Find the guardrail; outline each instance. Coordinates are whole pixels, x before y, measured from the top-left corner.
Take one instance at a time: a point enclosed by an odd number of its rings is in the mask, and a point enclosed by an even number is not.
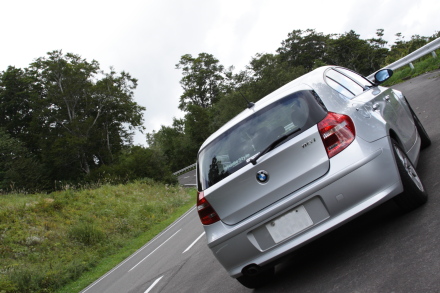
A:
[[[173,173],[173,174],[177,176],[183,173],[185,173],[196,168],[196,163],[193,164],[182,169],[178,171]]]
[[[433,57],[437,57],[435,50],[440,49],[440,38],[438,38],[402,58],[386,66],[381,69],[390,69],[395,70],[404,66],[409,65],[413,70],[414,68],[412,62],[430,53],[431,53]],[[194,169],[196,168],[196,163],[193,164],[178,171],[173,173],[176,176]],[[366,77],[369,79],[372,80],[377,71]]]
[[[413,69],[415,68],[414,67],[412,63],[413,61],[422,57],[430,53],[431,53],[433,57],[437,57],[435,50],[439,49],[440,47],[440,38],[438,38],[420,48],[404,57],[388,65],[381,69],[390,69],[395,70],[402,67],[406,65],[408,65]],[[366,77],[371,80],[374,78],[374,75],[377,71]]]

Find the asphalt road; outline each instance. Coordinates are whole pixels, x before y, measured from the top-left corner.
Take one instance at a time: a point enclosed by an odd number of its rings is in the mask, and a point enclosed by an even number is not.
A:
[[[192,187],[196,186],[196,171],[195,169],[188,172],[178,176],[178,180],[180,185],[189,187],[194,186]]]
[[[261,292],[435,292],[440,292],[440,158],[440,119],[438,113],[440,109],[440,70],[408,81],[394,87],[403,91],[431,137],[432,145],[422,152],[417,169],[429,194],[429,201],[423,207],[403,215],[392,202],[388,202],[297,251],[276,268],[276,276],[266,287],[254,291]],[[147,293],[166,292],[208,292],[212,293],[239,292],[251,292],[229,276],[217,262],[207,247],[201,224],[194,208],[180,219],[133,255],[82,292],[116,293],[125,292]],[[194,180],[193,173],[186,180]]]

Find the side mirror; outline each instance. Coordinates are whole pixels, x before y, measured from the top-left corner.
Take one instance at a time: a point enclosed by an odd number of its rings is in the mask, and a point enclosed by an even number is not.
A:
[[[374,77],[375,81],[375,84],[378,85],[389,79],[393,74],[393,70],[389,69],[384,69],[375,73]]]

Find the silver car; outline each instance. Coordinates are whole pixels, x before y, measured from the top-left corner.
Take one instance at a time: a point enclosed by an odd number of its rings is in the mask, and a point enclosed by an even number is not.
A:
[[[350,70],[334,66],[325,66],[317,69],[289,83],[250,106],[208,138],[200,148],[197,162],[198,212],[206,233],[209,248],[230,275],[248,288],[259,288],[272,277],[276,261],[296,249],[391,198],[406,212],[427,202],[427,194],[415,168],[418,161],[420,149],[430,145],[430,139],[405,97],[399,91],[378,86],[392,75],[392,71],[387,69],[377,72],[373,82]]]

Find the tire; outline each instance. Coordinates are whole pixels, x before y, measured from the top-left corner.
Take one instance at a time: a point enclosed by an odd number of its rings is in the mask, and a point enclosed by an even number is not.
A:
[[[255,289],[260,288],[266,285],[269,281],[273,279],[275,271],[274,267],[272,267],[264,270],[257,274],[253,275],[243,275],[237,278],[237,281],[241,283],[244,286],[250,289]]]
[[[417,131],[418,132],[421,139],[421,149],[424,149],[430,146],[431,144],[431,140],[425,129],[416,115],[411,108],[411,112],[413,113],[413,116]]]
[[[407,212],[412,210],[422,205],[427,202],[428,196],[424,186],[414,167],[412,163],[405,153],[396,141],[392,140],[392,145],[395,158],[398,169],[401,179],[404,190],[401,194],[397,195],[394,199],[396,203],[403,211]]]
[[[431,140],[424,127],[418,118],[416,114],[408,102],[406,98],[405,99],[405,100],[408,106],[413,117],[413,118],[417,131],[419,134],[421,141],[421,149],[424,149],[430,146],[431,144]]]

